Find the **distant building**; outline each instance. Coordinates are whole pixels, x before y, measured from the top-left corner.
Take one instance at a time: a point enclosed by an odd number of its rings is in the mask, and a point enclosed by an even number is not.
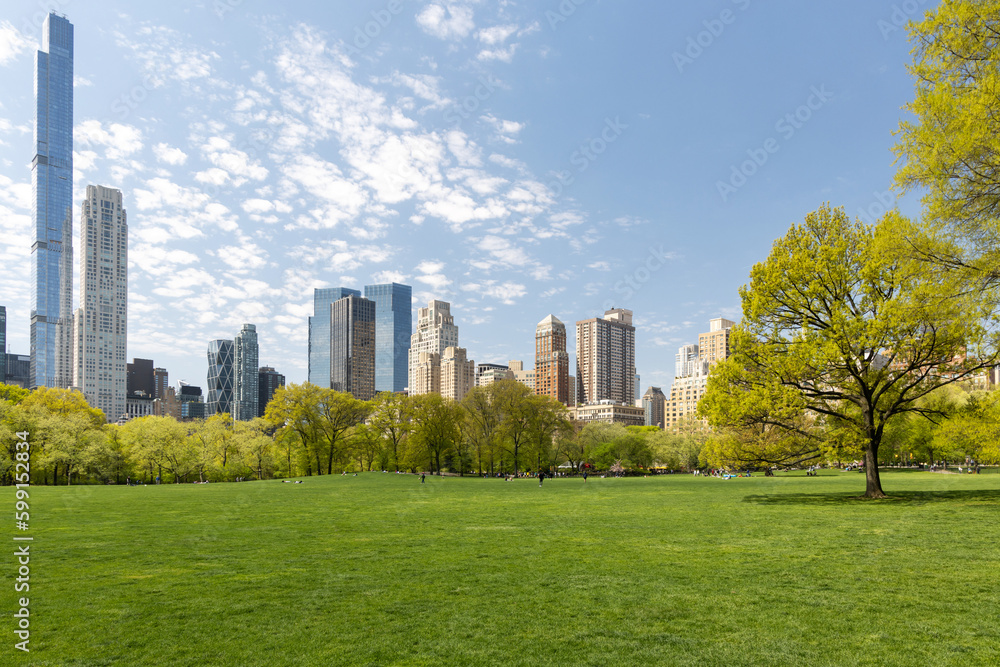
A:
[[[467,352],[465,348],[447,347],[440,359],[440,395],[460,402],[475,385],[475,365],[474,361],[467,359]]]
[[[29,355],[5,354],[6,366],[6,383],[24,388],[30,388],[30,361],[31,359]]]
[[[570,390],[569,397],[570,401],[568,405],[571,407],[576,405],[577,389],[577,381],[576,376],[570,375],[568,379],[568,383]]]
[[[331,307],[330,338],[330,387],[337,391],[346,392],[360,400],[371,400],[375,395],[375,302],[362,297],[350,295],[333,303]]]
[[[153,412],[154,416],[160,416],[171,417],[177,420],[181,420],[181,407],[174,388],[168,386],[162,391],[160,396],[153,399]]]
[[[660,388],[651,386],[645,393],[642,398],[642,405],[645,416],[645,426],[657,426],[663,430],[666,424],[665,417],[666,397]]]
[[[115,421],[120,423],[134,419],[154,415],[154,401],[153,397],[140,391],[133,394],[129,394],[126,398],[126,407],[123,419],[121,415]]]
[[[141,392],[148,396],[155,396],[156,388],[153,360],[134,358],[132,362],[126,364],[126,391],[128,395],[133,395],[137,392]]]
[[[364,296],[375,303],[375,392],[403,392],[408,385],[409,353],[412,331],[412,286],[394,283],[364,286]]]
[[[500,364],[486,363],[481,363],[476,365],[476,386],[484,386],[483,381],[484,375],[489,374],[489,384],[499,379],[509,377],[502,372],[499,376],[494,371],[503,372],[510,372],[509,366]],[[513,380],[513,373],[510,373],[509,378]]]
[[[167,370],[163,368],[153,368],[153,391],[152,396],[156,399],[164,398],[169,385],[169,375]]]
[[[187,421],[206,418],[206,405],[203,401],[202,391],[200,387],[181,382],[179,385],[179,393],[176,395],[180,405],[180,420]]]
[[[569,389],[569,356],[567,350],[567,336],[565,324],[551,314],[536,325],[535,344],[534,390],[536,394],[549,396],[566,405],[570,404]]]
[[[208,372],[207,379],[208,395],[206,405],[206,411],[207,415],[227,413],[232,415],[233,411],[235,366],[234,361],[234,344],[233,340],[218,339],[210,342],[208,349]]]
[[[279,373],[273,367],[260,367],[258,374],[258,401],[257,416],[263,418],[267,405],[273,397],[278,388],[285,386],[285,376]]]
[[[450,311],[450,303],[435,300],[430,302],[427,308],[419,308],[417,328],[411,337],[408,367],[408,383],[410,395],[419,395],[425,393],[440,393],[440,367],[441,357],[448,347],[458,347],[459,330]],[[433,372],[436,367],[439,372]]]
[[[627,426],[641,426],[645,424],[645,412],[643,408],[632,405],[625,405],[612,401],[603,401],[595,404],[579,405],[570,409],[569,413],[572,420],[588,423],[592,422],[617,423]]]
[[[711,366],[718,362],[727,359],[730,351],[729,347],[731,332],[736,323],[722,318],[710,319],[710,332],[699,334],[698,352],[700,360],[706,362]]]
[[[80,305],[73,322],[75,344],[73,385],[81,390],[90,406],[101,409],[109,421],[116,422],[126,411],[127,378],[126,359],[128,280],[128,225],[121,190],[88,184],[81,212]]]
[[[244,324],[233,342],[233,362],[234,366],[233,389],[233,417],[240,421],[249,421],[256,417],[258,405],[258,385],[259,351],[258,339],[255,324]]]
[[[520,382],[535,392],[535,369],[524,370],[524,365],[522,360],[510,360],[508,363],[510,369],[513,374],[515,380]]]
[[[699,346],[695,344],[693,345],[685,345],[680,347],[675,358],[675,377],[686,377],[696,374],[696,365],[700,363],[699,350]]]
[[[577,405],[582,406],[610,401],[635,408],[635,330],[632,324],[633,311],[617,308],[606,311],[603,317],[577,321]]]
[[[314,315],[308,319],[309,329],[308,358],[308,382],[326,388],[331,388],[331,361],[330,357],[331,339],[330,333],[331,307],[333,303],[347,296],[361,297],[361,291],[339,287],[339,288],[314,289]]]

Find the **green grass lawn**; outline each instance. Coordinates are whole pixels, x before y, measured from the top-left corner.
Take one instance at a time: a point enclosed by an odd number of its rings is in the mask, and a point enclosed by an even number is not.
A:
[[[305,479],[305,484],[266,482],[177,486],[32,488],[31,654],[14,651],[11,616],[5,612],[3,664],[94,665],[983,665],[1000,663],[998,580],[1000,569],[1000,478],[907,472],[883,474],[883,486],[894,498],[877,502],[854,499],[865,488],[862,474],[825,471],[813,479],[799,475],[725,480],[684,476],[620,479],[517,481],[400,476],[378,473]],[[13,557],[3,562],[7,610],[14,609]],[[13,506],[13,489],[2,490]]]

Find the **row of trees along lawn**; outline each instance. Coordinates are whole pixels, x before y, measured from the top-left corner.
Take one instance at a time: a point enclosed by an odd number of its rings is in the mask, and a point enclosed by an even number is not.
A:
[[[656,428],[572,423],[564,406],[548,397],[538,396],[520,382],[506,380],[472,390],[460,403],[434,395],[413,396],[380,393],[373,401],[359,401],[350,395],[309,384],[293,384],[278,390],[261,418],[245,422],[234,421],[227,413],[201,420],[181,423],[170,417],[142,417],[121,425],[105,423],[103,412],[90,408],[79,392],[44,387],[31,392],[0,384],[0,437],[3,443],[0,479],[5,485],[13,482],[17,457],[17,432],[28,432],[31,444],[30,479],[37,484],[124,483],[128,481],[161,482],[224,481],[376,470],[491,474],[555,469],[560,466],[579,472],[584,466],[605,471],[617,463],[625,469],[646,470],[655,464],[677,470],[697,467],[705,436],[696,426],[667,434]]]
[[[947,388],[960,385],[1000,363],[1000,294],[1000,81],[1000,1],[943,0],[909,28],[914,48],[915,99],[907,107],[913,118],[900,123],[895,149],[900,165],[896,179],[897,190],[922,192],[923,217],[912,221],[892,210],[873,226],[850,220],[842,209],[823,206],[775,242],[769,258],[752,268],[749,284],[741,290],[743,319],[732,335],[732,357],[715,369],[699,409],[716,430],[710,445],[711,458],[753,464],[804,462],[856,452],[866,463],[866,497],[884,497],[878,467],[884,446],[899,452],[908,448],[933,459],[961,451],[979,458],[997,460],[997,396],[970,395],[960,400]]]

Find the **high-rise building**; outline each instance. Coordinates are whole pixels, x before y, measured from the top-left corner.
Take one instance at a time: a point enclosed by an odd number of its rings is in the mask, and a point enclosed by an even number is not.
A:
[[[153,391],[152,395],[154,399],[161,399],[165,397],[169,386],[169,374],[167,370],[163,368],[153,368]]]
[[[657,426],[662,429],[665,428],[665,415],[666,397],[661,388],[651,386],[642,397],[642,406],[645,412],[645,426]]]
[[[688,344],[680,347],[675,358],[675,377],[687,377],[692,376],[699,372],[702,364],[699,355],[699,346]]]
[[[267,405],[273,397],[278,388],[285,386],[285,376],[279,373],[273,367],[260,367],[258,374],[258,399],[257,416],[263,418]]]
[[[206,416],[206,405],[202,399],[202,392],[201,387],[190,385],[182,381],[179,384],[179,394],[176,396],[180,404],[180,420],[204,419]]]
[[[141,392],[148,396],[154,396],[155,392],[155,385],[154,364],[153,360],[134,358],[132,362],[127,364],[126,394],[132,395],[137,392]]]
[[[24,388],[30,388],[30,355],[6,354],[6,383]]]
[[[331,388],[330,329],[330,310],[333,303],[347,296],[361,297],[361,291],[339,287],[339,288],[314,289],[314,315],[308,318],[309,330],[308,359],[308,382],[326,388]]]
[[[535,388],[535,369],[525,369],[522,360],[510,360],[508,363],[509,368],[513,375],[513,379],[525,385],[534,392]]]
[[[51,12],[44,20],[41,49],[36,52],[34,85],[36,101],[35,109],[34,152],[31,162],[32,184],[32,218],[34,229],[30,263],[32,289],[30,303],[30,386],[67,387],[73,383],[74,370],[73,305],[72,283],[73,273],[72,215],[73,177],[73,126],[74,26],[65,18]]]
[[[159,396],[154,398],[153,405],[153,414],[156,416],[167,416],[172,417],[177,420],[181,420],[181,405],[175,389],[167,385],[163,390]]]
[[[6,383],[6,306],[0,306],[0,383]]]
[[[371,400],[375,394],[375,302],[362,297],[349,295],[333,303],[331,307],[330,338],[330,387],[337,391],[346,392],[360,400]]]
[[[403,392],[408,384],[409,350],[412,331],[412,286],[394,283],[364,286],[364,296],[375,303],[375,391]]]
[[[208,348],[208,373],[207,378],[208,396],[206,404],[206,416],[225,413],[233,414],[234,384],[235,365],[234,360],[234,344],[233,340],[218,339],[210,342]]]
[[[476,369],[474,361],[468,359],[466,348],[448,347],[440,357],[440,392],[443,397],[458,401],[462,400],[465,396],[475,385],[475,375]]]
[[[485,386],[500,379],[513,379],[513,374],[507,365],[488,363],[478,363],[476,369],[476,386]],[[488,377],[488,381],[483,380]]]
[[[440,392],[440,378],[434,379],[432,374],[428,376],[428,369],[435,366],[432,358],[420,355],[437,355],[436,367],[440,369],[440,359],[447,347],[458,347],[458,329],[450,312],[450,303],[432,300],[427,307],[418,309],[418,319],[417,330],[412,334],[409,352],[408,371],[408,383],[410,395]],[[436,383],[438,389],[432,389]]]
[[[536,394],[549,396],[569,406],[569,356],[567,350],[567,337],[565,324],[551,314],[536,326],[535,340],[536,346],[534,388]]]
[[[577,322],[577,405],[597,404],[603,401],[611,401],[635,408],[635,330],[632,324],[632,311],[624,309],[607,310],[603,318],[593,318]]]
[[[706,362],[711,366],[718,362],[726,359],[729,355],[729,345],[731,330],[735,326],[734,322],[721,318],[710,319],[710,332],[699,334],[699,342],[698,347],[700,360]]]
[[[641,396],[642,396],[641,388],[640,375],[636,372],[634,384],[634,390],[633,395],[635,398],[637,408],[642,406]]]
[[[91,407],[101,409],[109,421],[115,422],[126,413],[127,375],[126,357],[128,294],[128,234],[127,217],[120,190],[88,184],[81,217],[80,307],[77,311],[73,328],[76,345],[73,385],[81,390]]]
[[[259,352],[258,339],[255,324],[244,324],[234,341],[233,361],[234,365],[233,392],[233,418],[242,421],[249,421],[256,417],[258,406],[258,384]]]

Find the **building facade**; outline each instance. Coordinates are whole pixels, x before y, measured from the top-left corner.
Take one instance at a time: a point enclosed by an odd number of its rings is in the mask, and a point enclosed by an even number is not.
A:
[[[514,372],[505,366],[494,364],[478,364],[477,370],[476,386],[482,387],[486,387],[501,380],[515,380]],[[485,370],[482,366],[488,366]]]
[[[699,334],[698,353],[700,361],[707,362],[710,367],[719,361],[728,358],[731,329],[735,326],[734,322],[721,318],[710,319],[710,332]]]
[[[115,422],[126,412],[127,374],[126,356],[128,295],[128,226],[121,190],[88,184],[81,217],[80,305],[74,320],[74,335],[76,342],[74,385],[82,391],[91,407],[101,409],[109,421]]]
[[[0,306],[0,383],[6,383],[7,379],[6,368],[6,306]]]
[[[462,400],[465,396],[475,385],[475,379],[476,367],[474,361],[468,359],[466,348],[448,347],[440,357],[440,392],[443,397],[458,401]]]
[[[412,331],[412,286],[394,283],[364,286],[364,296],[375,303],[375,391],[403,392],[408,385],[409,353]]]
[[[632,311],[624,309],[607,310],[603,318],[594,318],[577,322],[577,358],[576,362],[577,406],[611,401],[635,408],[635,330],[632,324]]]
[[[374,301],[358,296],[350,295],[333,303],[331,307],[330,340],[330,387],[337,391],[346,392],[360,400],[371,400],[375,394],[375,345],[376,309]]]
[[[141,391],[146,395],[151,396],[155,396],[155,387],[154,364],[153,360],[134,358],[132,362],[126,364],[126,370],[127,374],[126,387],[127,394],[131,395]]]
[[[650,387],[644,394],[641,400],[645,416],[645,426],[656,426],[664,430],[666,423],[665,419],[666,397],[659,387]]]
[[[567,336],[565,324],[551,314],[536,325],[535,342],[534,390],[536,394],[549,396],[566,405],[570,404],[569,390],[569,356],[567,350]]]
[[[33,241],[31,248],[30,266],[32,287],[30,303],[30,386],[69,387],[73,382],[74,371],[73,304],[72,282],[73,274],[72,212],[73,182],[73,129],[74,27],[66,18],[51,13],[44,19],[41,49],[36,52],[34,85],[36,101],[35,109],[34,154],[31,161]]]
[[[196,419],[204,419],[206,416],[206,405],[203,401],[203,395],[200,387],[180,382],[177,397],[179,403],[180,413],[179,420],[188,421]]]
[[[169,384],[169,374],[167,370],[163,368],[153,368],[153,394],[154,399],[163,398],[166,394]]]
[[[308,318],[309,333],[308,354],[308,382],[326,388],[331,388],[330,373],[331,369],[330,350],[331,345],[330,332],[330,310],[333,303],[345,297],[350,296],[361,297],[361,291],[339,287],[314,289],[314,315]]]
[[[410,396],[426,393],[440,393],[440,377],[435,381],[428,369],[434,366],[436,360],[421,355],[437,355],[436,365],[439,369],[441,356],[448,347],[458,347],[459,330],[450,311],[450,304],[442,301],[431,301],[427,308],[419,308],[417,328],[411,337],[408,366],[408,383]],[[436,382],[437,390],[432,389]]]
[[[234,371],[233,394],[233,418],[242,421],[249,421],[256,417],[258,405],[258,385],[259,351],[258,339],[255,324],[244,324],[240,332],[234,339],[233,355]]]
[[[524,364],[522,360],[509,360],[508,365],[513,375],[513,379],[523,384],[533,391],[535,391],[535,369],[525,369]]]
[[[616,423],[628,426],[641,426],[645,424],[645,413],[643,408],[632,405],[625,405],[612,401],[603,401],[595,404],[579,405],[569,410],[570,418],[575,421],[587,423],[593,422]]]
[[[279,373],[273,367],[260,367],[258,374],[258,399],[257,416],[263,418],[267,405],[273,397],[278,388],[285,386],[285,376]]]
[[[30,370],[31,366],[30,362],[31,358],[29,355],[6,354],[6,383],[24,388],[30,388]]]
[[[208,362],[206,416],[226,413],[233,414],[235,364],[234,359],[234,344],[232,340],[218,339],[210,342],[208,348]]]

